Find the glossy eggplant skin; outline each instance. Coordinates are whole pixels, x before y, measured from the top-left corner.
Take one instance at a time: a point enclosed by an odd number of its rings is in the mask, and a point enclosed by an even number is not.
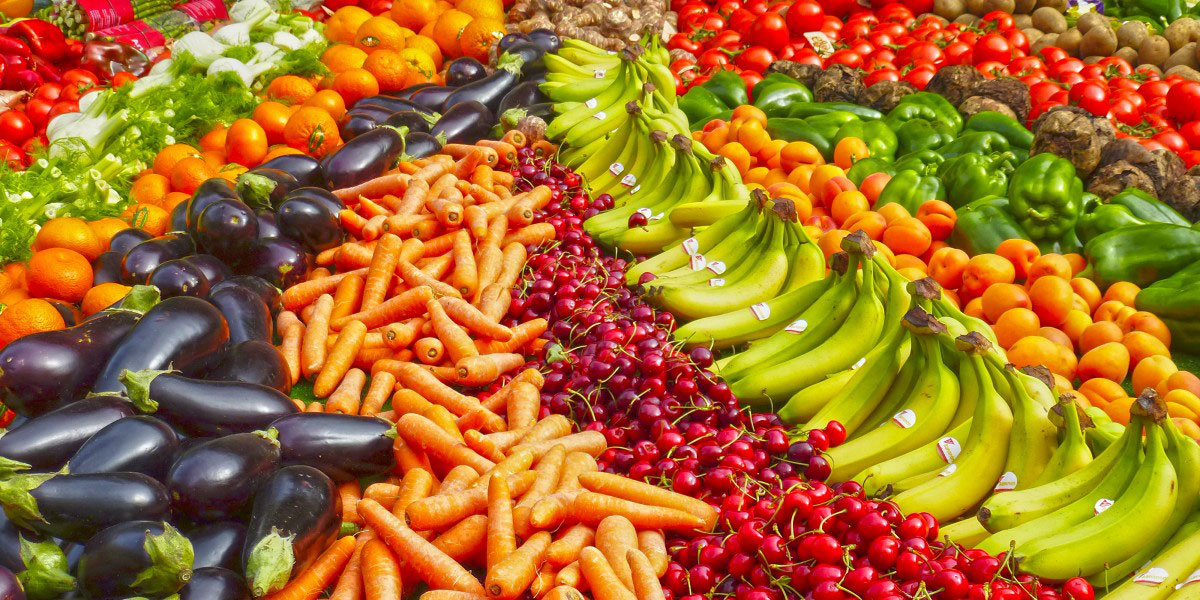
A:
[[[140,589],[134,583],[140,574],[155,564],[145,549],[149,537],[161,539],[181,535],[172,528],[166,536],[168,524],[161,521],[138,521],[124,522],[106,529],[87,541],[78,566],[78,582],[87,597],[96,600],[112,600],[137,596],[162,597],[184,586],[191,573],[191,565],[175,564],[167,571],[178,575],[176,585],[171,585],[173,591],[159,590],[154,593]]]
[[[278,470],[263,483],[256,494],[243,548],[240,565],[244,574],[247,564],[259,543],[275,531],[281,537],[295,536],[291,541],[294,558],[291,577],[301,572],[337,537],[341,523],[341,502],[333,481],[316,468],[305,466],[287,466]],[[255,588],[252,573],[245,573],[253,591],[258,592]]]
[[[6,513],[0,509],[0,566],[15,572],[20,572],[26,570],[26,565],[20,553],[20,541],[22,537],[27,540],[35,542],[41,541],[42,537],[35,532],[22,529],[9,519]]]
[[[258,225],[256,213],[251,207],[239,200],[226,199],[216,201],[206,208],[197,220],[196,229],[196,238],[201,249],[229,263],[233,263],[242,258],[258,239]]]
[[[186,535],[193,545],[195,569],[214,567],[236,569],[240,559],[240,555],[247,529],[243,523],[230,520],[204,524],[189,531]]]
[[[554,32],[549,29],[543,28],[537,28],[527,34],[530,40],[541,47],[547,53],[556,53],[561,49],[562,45],[560,38]]]
[[[435,86],[420,90],[411,97],[411,101],[431,111],[439,111],[444,105],[447,97],[457,88],[449,86]]]
[[[300,464],[316,467],[338,483],[388,472],[394,467],[393,447],[395,435],[393,423],[374,417],[325,413],[298,413],[277,419],[270,427],[277,432],[283,459],[286,464]]]
[[[305,249],[301,243],[288,237],[278,237],[259,240],[242,263],[244,272],[260,277],[278,288],[285,289],[304,280],[311,268],[312,257]]]
[[[273,317],[282,310],[280,290],[260,277],[249,275],[239,275],[228,279],[218,284],[214,285],[210,291],[210,295],[230,286],[242,287],[257,294],[271,312]]]
[[[187,203],[187,230],[194,230],[197,219],[209,205],[218,200],[227,199],[240,200],[234,183],[225,179],[215,177],[205,181],[198,186],[192,197]]]
[[[352,110],[361,108],[376,107],[380,109],[387,110],[393,113],[403,110],[416,110],[429,113],[435,112],[411,101],[388,95],[379,95],[361,99],[353,105]]]
[[[170,214],[170,231],[184,231],[188,230],[187,219],[188,202],[182,202],[173,208]]]
[[[123,256],[121,253],[109,251],[103,253],[92,262],[93,276],[93,286],[112,282],[121,283],[121,267]]]
[[[351,187],[380,176],[391,168],[404,149],[404,140],[399,131],[391,127],[379,127],[352,139],[331,155],[322,166],[325,179],[330,188],[337,189]]]
[[[98,473],[57,475],[48,479],[29,492],[35,501],[42,518],[30,518],[25,525],[40,533],[70,541],[84,542],[106,527],[133,520],[157,520],[169,518],[171,508],[167,488],[157,480],[143,473]]]
[[[406,88],[394,94],[395,97],[403,99],[411,99],[412,95],[419,91],[431,87],[433,87],[437,84],[429,83],[421,83],[406,87]]]
[[[283,170],[260,166],[248,171],[248,174],[263,176],[271,180],[276,184],[269,194],[269,200],[270,206],[276,206],[289,193],[295,189],[304,186],[293,176]],[[244,200],[246,194],[242,193],[243,198]]]
[[[193,571],[190,581],[179,591],[179,600],[253,600],[250,592],[242,576],[226,568],[208,567],[197,568]]]
[[[453,60],[447,67],[446,82],[449,87],[458,87],[481,79],[487,75],[487,71],[484,65],[476,59],[471,57],[464,57]]]
[[[548,97],[540,91],[538,84],[531,82],[525,82],[514,87],[502,100],[499,106],[498,114],[503,114],[509,110],[515,108],[521,108],[549,101]]]
[[[432,135],[444,134],[447,143],[474,143],[486,137],[490,131],[494,120],[492,111],[486,105],[474,100],[467,100],[455,104],[446,111],[430,131]],[[501,98],[496,98],[497,104]]]
[[[142,229],[134,228],[131,227],[118,232],[111,238],[108,251],[117,253],[123,255],[134,246],[155,236]]]
[[[222,436],[264,429],[277,419],[296,413],[298,409],[288,396],[273,388],[258,384],[191,378],[171,373],[164,373],[153,377],[148,386],[148,398],[157,404],[155,415],[171,424],[186,435],[197,437]],[[130,394],[139,403],[144,393],[138,385],[131,385]]]
[[[0,436],[0,457],[29,464],[34,471],[47,471],[59,469],[95,434],[113,422],[134,414],[134,407],[125,399],[116,395],[106,394],[92,396],[68,404],[34,418]]]
[[[505,54],[519,56],[523,61],[521,69],[523,74],[538,71],[544,71],[545,67],[544,62],[544,56],[546,52],[540,45],[531,41],[523,41],[513,45],[504,51]]]
[[[529,35],[522,33],[509,33],[502,37],[497,44],[497,50],[501,53],[503,53],[516,44],[530,41]]]
[[[26,596],[21,586],[13,572],[4,567],[0,566],[0,600],[26,600]]]
[[[165,480],[175,514],[188,518],[198,524],[237,516],[254,496],[256,488],[280,466],[280,445],[260,433],[233,434],[205,442],[184,452],[175,462]]]
[[[290,194],[287,199],[303,197],[315,200],[329,212],[333,217],[337,218],[341,210],[346,208],[343,202],[336,197],[332,192],[325,188],[313,187],[306,187],[295,190]]]
[[[232,271],[226,263],[215,256],[208,254],[195,254],[181,259],[199,269],[204,275],[210,286],[210,291],[212,286],[228,278],[233,276]]]
[[[446,97],[443,107],[443,118],[455,107],[466,102],[475,101],[485,105],[491,114],[497,110],[502,99],[518,82],[520,78],[520,68],[499,68],[482,79],[464,85],[456,89]]]
[[[207,296],[210,288],[210,284],[203,271],[185,258],[164,261],[149,276],[147,283],[158,288],[162,297],[167,298],[178,296],[192,296],[202,298]]]
[[[416,111],[400,111],[388,117],[384,124],[395,128],[406,127],[410,133],[422,132],[427,133],[432,125],[425,115]]]
[[[442,149],[442,143],[429,133],[417,132],[406,135],[406,155],[414,159],[427,157],[437,153]]]
[[[256,211],[256,215],[258,226],[257,238],[261,240],[270,237],[278,237],[282,234],[278,226],[276,213],[270,210],[261,209]]]
[[[266,305],[256,293],[245,288],[236,286],[230,286],[209,295],[208,300],[222,312],[229,330],[229,342],[231,346],[254,340],[271,342],[273,331],[270,312]]]
[[[291,388],[290,375],[285,361],[281,352],[269,342],[257,341],[246,341],[232,347],[226,354],[222,362],[213,370],[206,375],[206,379],[218,381],[231,381],[264,385],[277,390],[284,394],[288,394]]]
[[[522,107],[519,109],[513,109],[523,111],[522,116],[536,116],[548,122],[554,116],[553,103],[545,102]],[[501,113],[501,119],[506,120],[510,118]]]
[[[301,154],[292,154],[277,157],[261,164],[259,168],[268,168],[277,169],[289,174],[296,179],[300,186],[317,186],[322,184],[319,167],[319,161],[309,156]]]
[[[360,112],[353,114],[348,113],[343,118],[339,125],[339,135],[344,140],[349,141],[378,127],[381,122],[386,119],[386,116],[382,119],[372,114],[366,114]]]
[[[67,464],[69,473],[74,474],[131,472],[141,473],[156,479],[163,479],[180,447],[180,440],[171,426],[159,419],[145,414],[120,419],[103,428],[83,444]]]
[[[193,254],[196,250],[196,244],[190,235],[184,232],[171,232],[136,245],[125,254],[122,261],[122,282],[127,285],[144,284],[154,269],[164,262]]]
[[[125,370],[138,371],[145,369],[177,369],[186,374],[200,373],[219,362],[228,342],[229,330],[220,311],[210,303],[200,298],[181,296],[164,300],[148,311],[123,340],[111,349],[111,357],[99,374],[92,389],[96,392],[123,392],[120,376]]]
[[[111,310],[100,313],[72,328],[29,335],[12,342],[0,350],[0,402],[19,415],[31,417],[36,416],[83,397],[96,381],[110,352],[138,323],[140,315],[129,310]]]

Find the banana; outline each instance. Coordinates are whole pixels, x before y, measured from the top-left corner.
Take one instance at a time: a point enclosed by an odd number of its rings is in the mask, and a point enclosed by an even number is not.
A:
[[[977,361],[971,360],[960,361],[958,366],[959,378],[959,401],[956,412],[948,428],[954,429],[971,420],[980,397],[985,392],[980,385],[982,379],[977,369],[986,367]],[[947,332],[955,336],[954,339],[957,345],[959,339],[969,335],[964,331],[955,334],[951,327],[947,325]],[[947,321],[958,323],[948,319],[938,319],[945,325]],[[986,348],[990,348],[990,344],[985,344]],[[990,376],[986,380],[990,383]]]
[[[996,384],[1001,391],[1007,390],[1015,420],[1009,448],[1007,465],[999,488],[1010,490],[1031,487],[1041,474],[1054,452],[1057,432],[1046,416],[1046,411],[1030,397],[1020,377],[1013,369],[1000,366],[989,355],[987,365]]]
[[[757,218],[758,210],[755,205],[749,205],[740,212],[722,219],[705,229],[700,231],[692,238],[693,242],[667,249],[648,259],[631,267],[626,273],[626,284],[635,286],[643,273],[663,273],[687,265],[692,253],[709,251],[724,239],[743,226],[751,218]]]
[[[919,380],[919,376],[927,364],[927,357],[920,352],[921,346],[914,344],[909,357],[892,383],[881,401],[854,434],[848,435],[848,439],[854,439],[860,435],[875,429],[892,418],[899,410],[901,405],[913,391]],[[910,474],[922,471],[911,471]],[[962,436],[967,432],[964,428]]]
[[[970,518],[941,527],[940,532],[942,536],[946,541],[968,549],[976,547],[983,539],[987,537],[988,532],[981,526],[978,520],[974,518]]]
[[[635,103],[642,94],[641,73],[631,77],[633,84],[625,86],[615,101],[605,108],[603,103],[599,103],[601,109],[594,112],[573,127],[566,131],[562,138],[563,143],[572,146],[584,145],[593,140],[603,136],[607,133],[617,128],[623,120],[631,118],[629,108],[631,103]],[[556,117],[552,123],[557,121]]]
[[[1005,359],[999,343],[991,326],[979,319],[965,314],[943,296],[933,302],[932,311],[934,315],[940,318],[951,318],[965,326],[968,330],[978,332],[985,336],[992,344],[991,354],[1001,360]]]
[[[938,474],[956,459],[971,429],[971,421],[968,420],[935,439],[912,451],[870,466],[854,476],[853,480],[861,484],[868,495],[876,496],[888,486],[892,486],[892,492],[902,489],[900,483],[916,476],[928,473]]]
[[[688,230],[679,228],[663,218],[644,227],[630,228],[618,234],[612,245],[620,249],[633,254],[646,254],[661,251],[664,247],[681,241],[687,237]]]
[[[593,180],[608,172],[622,157],[623,151],[634,146],[631,140],[637,133],[636,123],[631,119],[604,138],[599,148],[592,150],[578,166],[573,167],[576,173],[586,181],[591,190]]]
[[[729,268],[741,265],[752,258],[756,252],[761,252],[769,221],[761,216],[753,226],[742,227],[705,253],[697,253],[697,257],[704,258],[693,264],[660,274],[656,279],[646,286],[651,289],[668,288],[684,288],[700,284],[706,284],[711,278],[724,276]]]
[[[1079,409],[1070,396],[1063,395],[1053,414],[1060,415],[1062,419],[1063,439],[1049,461],[1045,469],[1034,484],[1035,487],[1063,478],[1087,466],[1094,458],[1091,450],[1088,446],[1080,422]]]
[[[612,82],[601,92],[593,97],[585,99],[566,110],[556,111],[560,113],[548,125],[544,135],[550,139],[559,139],[578,128],[588,119],[594,119],[603,113],[599,120],[607,119],[607,113],[614,105],[622,107],[621,113],[624,114],[624,106],[638,91],[639,85],[634,67],[624,63],[616,80]],[[616,126],[606,128],[605,132],[612,131]],[[579,146],[584,144],[575,143]]]
[[[556,53],[558,58],[566,61],[574,66],[611,69],[619,66],[622,60],[620,56],[603,53],[598,54],[582,48],[564,46]],[[547,70],[552,68],[548,63]],[[554,70],[559,70],[556,64]]]
[[[664,183],[671,181],[672,172],[675,168],[678,154],[667,142],[668,138],[662,130],[653,130],[649,136],[650,143],[646,160],[649,164],[644,168],[637,165],[630,170],[631,181],[622,180],[622,185],[611,193],[614,199],[614,206],[623,206],[652,194],[663,187]]]
[[[1127,580],[1103,597],[1107,600],[1163,600],[1169,596],[1173,598],[1179,595],[1171,595],[1179,588],[1200,588],[1194,584],[1200,580],[1200,573],[1196,573],[1200,566],[1200,518],[1193,516],[1176,534],[1163,551],[1156,556],[1135,574],[1133,578]]]
[[[824,278],[826,270],[826,262],[823,253],[817,244],[804,232],[803,228],[795,224],[791,224],[792,231],[796,233],[798,243],[790,253],[790,268],[788,278],[783,290],[784,294]]]
[[[716,349],[722,349],[746,342],[766,337],[780,330],[830,289],[830,279],[821,279],[775,297],[759,305],[691,321],[676,329],[672,335],[676,341],[683,342],[686,347],[706,346]]]
[[[680,157],[676,169],[662,187],[653,194],[648,194],[624,205],[596,215],[584,222],[584,227],[587,232],[600,240],[610,244],[625,231],[629,229],[628,220],[631,215],[644,209],[651,213],[651,218],[660,212],[658,207],[672,204],[675,197],[684,193],[694,185],[692,178],[700,176],[697,165],[694,160],[689,160],[685,157]]]
[[[676,225],[680,227],[695,227],[711,225],[728,215],[737,213],[746,207],[745,200],[734,199],[715,202],[686,202],[677,206],[668,214],[668,218]]]
[[[611,136],[611,143],[619,148],[618,154],[609,164],[601,165],[596,170],[595,166],[586,174],[588,190],[592,197],[605,193],[611,194],[613,186],[619,186],[623,178],[638,169],[645,169],[645,161],[657,157],[652,153],[649,132],[643,120],[634,115],[617,130],[629,130],[628,136],[623,137]]]

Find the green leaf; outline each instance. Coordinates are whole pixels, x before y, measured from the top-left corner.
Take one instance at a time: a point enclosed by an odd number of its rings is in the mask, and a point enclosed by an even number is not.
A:
[[[127,369],[120,374],[119,379],[126,389],[128,397],[138,410],[145,413],[155,413],[159,407],[158,402],[150,398],[149,388],[154,379],[160,375],[173,372],[171,369],[163,370],[155,370],[147,369],[134,372]]]
[[[0,484],[0,503],[10,518],[17,523],[27,527],[32,523],[45,521],[31,492],[47,481],[60,473],[39,473],[37,474],[22,474],[14,476]]]
[[[22,537],[19,538],[21,560],[27,568],[16,575],[23,588],[26,596],[31,600],[47,600],[58,597],[75,589],[77,580],[69,574],[69,566],[61,548],[52,541],[33,542]]]

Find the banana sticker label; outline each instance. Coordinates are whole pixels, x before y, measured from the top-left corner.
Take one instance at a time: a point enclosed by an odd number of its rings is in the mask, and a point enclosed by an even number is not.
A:
[[[712,261],[706,266],[710,271],[717,275],[723,274],[726,270],[726,266],[724,262],[720,261]]]
[[[807,328],[808,324],[806,320],[800,319],[789,324],[784,330],[790,333],[797,334],[803,333]]]
[[[722,287],[726,284],[726,280],[722,278],[713,278],[707,281],[710,287]]]
[[[705,257],[701,254],[693,254],[690,258],[690,266],[693,271],[699,271],[704,269],[707,263]]]
[[[760,321],[767,319],[770,315],[770,307],[765,303],[758,303],[749,307],[753,315]]]
[[[688,238],[681,242],[681,247],[687,255],[692,256],[697,254],[699,250],[698,241],[693,236],[692,238]]]
[[[645,216],[649,222],[652,222],[660,220],[666,215],[664,213],[653,214],[653,211],[649,208],[640,208],[635,211]]]
[[[597,98],[593,98],[584,102],[585,106],[590,109],[596,108],[598,104]]]
[[[624,165],[618,162],[614,162],[608,169],[613,176],[617,176],[621,174],[624,170]]]
[[[946,437],[939,440],[936,445],[937,451],[941,459],[947,463],[953,463],[961,453],[962,449],[961,444],[954,438],[950,437]]]
[[[1011,491],[1017,487],[1018,483],[1018,479],[1015,473],[1010,471],[1004,473],[1000,478],[993,491],[998,492]]]
[[[947,477],[951,475],[956,472],[957,468],[957,464],[950,464],[939,473],[938,472],[938,477]]]
[[[915,426],[917,419],[916,413],[910,409],[906,409],[896,414],[891,420],[894,424],[903,429],[907,429]]]
[[[1105,498],[1101,498],[1095,503],[1094,508],[1094,514],[1099,515],[1106,511],[1114,505],[1116,501],[1109,499]]]
[[[1200,581],[1200,569],[1195,570],[1184,581],[1176,585],[1174,589],[1179,589],[1183,587]]]
[[[624,176],[620,181],[621,184],[626,187],[634,187],[636,184],[636,176],[631,173]]]
[[[607,116],[605,112],[603,111],[599,111],[593,115],[593,119],[594,118],[598,120],[604,120]]]
[[[1151,586],[1156,586],[1161,584],[1169,577],[1169,573],[1164,569],[1160,567],[1152,567],[1134,576],[1133,581],[1140,584]]]
[[[850,366],[850,370],[856,370],[861,367],[865,364],[865,356]]]
[[[600,68],[596,68],[593,73],[595,79],[601,79],[605,78],[606,74],[606,69]]]
[[[640,184],[631,189],[629,192],[630,195],[636,194],[640,189]]]

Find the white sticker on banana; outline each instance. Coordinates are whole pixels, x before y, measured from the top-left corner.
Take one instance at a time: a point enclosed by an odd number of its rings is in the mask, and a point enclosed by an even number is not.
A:
[[[1192,572],[1184,581],[1176,585],[1174,589],[1179,589],[1183,587],[1200,581],[1200,569],[1196,569],[1198,570]]]
[[[697,254],[699,251],[699,243],[697,239],[693,237],[690,237],[681,242],[681,246],[685,253],[690,256]]]
[[[1163,583],[1169,577],[1169,573],[1164,569],[1160,567],[1152,567],[1137,574],[1133,577],[1133,581],[1140,584],[1150,586],[1157,586]]]
[[[606,69],[600,68],[595,69],[593,74],[595,79],[601,79],[605,77],[607,72]]]
[[[938,477],[947,477],[952,474],[956,472],[957,468],[957,464],[949,464],[949,465],[940,472],[939,471]]]
[[[706,258],[701,254],[695,254],[691,255],[689,263],[692,270],[695,271],[699,271],[704,269],[706,265]]]
[[[726,280],[722,278],[713,278],[707,281],[710,287],[722,287],[726,284]]]
[[[750,310],[759,321],[764,320],[770,317],[770,307],[765,303],[758,303],[750,306]]]
[[[1018,479],[1015,473],[1010,471],[1003,474],[995,486],[993,491],[996,492],[1010,491],[1016,488],[1018,483]]]
[[[594,118],[598,120],[604,120],[607,116],[605,112],[603,111],[599,111],[593,115],[593,119]]]
[[[1101,498],[1095,503],[1093,511],[1095,515],[1099,515],[1106,511],[1114,505],[1115,501],[1111,499],[1105,498]]]
[[[962,450],[961,444],[954,437],[946,437],[939,440],[936,445],[937,451],[943,461],[949,463],[953,463],[960,454]]]
[[[784,330],[790,333],[797,334],[802,333],[807,330],[808,324],[806,320],[800,319],[789,324]]]
[[[715,274],[718,275],[722,275],[726,270],[726,266],[724,262],[720,261],[713,261],[708,264],[707,268]]]
[[[611,164],[608,170],[613,176],[618,176],[623,172],[625,168],[623,164],[619,162],[615,162]]]
[[[894,424],[903,429],[907,429],[915,426],[917,419],[916,413],[910,409],[906,409],[893,416],[891,420]]]
[[[620,181],[621,184],[626,187],[634,187],[637,180],[634,174],[631,173],[624,176]]]
[[[585,106],[590,109],[595,109],[598,104],[597,98],[592,98],[584,102]]]
[[[865,363],[866,358],[863,357],[850,366],[850,370],[856,370],[862,367]]]

